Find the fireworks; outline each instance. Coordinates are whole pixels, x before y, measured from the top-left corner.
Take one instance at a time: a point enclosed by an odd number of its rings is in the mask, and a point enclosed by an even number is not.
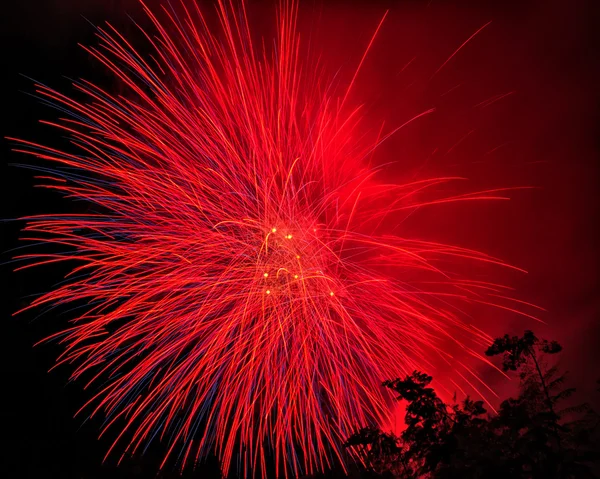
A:
[[[457,178],[431,178],[395,185],[382,182],[382,167],[373,166],[372,156],[378,145],[402,126],[377,136],[361,120],[361,108],[351,106],[348,97],[359,69],[351,73],[345,87],[336,87],[310,59],[304,59],[296,26],[296,4],[285,1],[277,13],[277,44],[271,49],[253,42],[245,7],[218,2],[219,29],[214,29],[196,4],[182,4],[178,14],[166,9],[158,16],[146,8],[157,34],[145,34],[155,52],[142,56],[111,25],[98,29],[99,45],[87,51],[115,75],[125,91],[118,97],[84,80],[73,83],[83,100],[75,100],[43,85],[36,85],[38,94],[68,115],[53,125],[69,135],[76,151],[61,151],[19,139],[21,149],[56,165],[45,186],[91,205],[88,213],[29,217],[25,230],[27,239],[61,247],[59,252],[23,256],[30,266],[65,261],[77,261],[68,281],[33,302],[29,308],[68,304],[79,309],[71,327],[53,336],[66,345],[58,364],[75,363],[73,376],[99,388],[82,410],[107,416],[105,429],[121,428],[109,454],[139,453],[153,439],[168,444],[165,460],[174,456],[184,467],[215,449],[226,472],[237,462],[244,475],[263,474],[271,467],[280,475],[317,472],[344,460],[340,444],[360,425],[386,423],[390,404],[379,382],[418,369],[430,371],[439,363],[454,364],[460,377],[474,388],[486,387],[468,367],[454,363],[447,344],[458,344],[466,353],[478,356],[470,347],[489,342],[488,335],[461,320],[458,304],[470,301],[514,310],[502,286],[461,277],[441,267],[457,260],[502,265],[499,260],[467,249],[393,235],[384,226],[396,213],[443,203],[503,198],[502,189],[441,197],[429,192]]]

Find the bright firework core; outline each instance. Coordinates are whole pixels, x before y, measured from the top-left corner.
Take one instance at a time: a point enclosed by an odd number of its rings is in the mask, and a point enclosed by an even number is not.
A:
[[[332,297],[335,284],[333,279],[325,274],[325,269],[324,263],[327,259],[327,246],[317,237],[317,229],[310,227],[302,229],[282,228],[273,227],[267,233],[258,255],[259,272],[263,271],[265,293],[280,296],[276,299],[291,303],[295,301],[308,299],[316,301],[323,297]]]

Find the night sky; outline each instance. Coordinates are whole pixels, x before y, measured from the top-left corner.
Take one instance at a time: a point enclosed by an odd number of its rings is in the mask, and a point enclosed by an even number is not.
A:
[[[598,60],[598,8],[595,1],[403,1],[351,2],[336,0],[322,8],[320,22],[328,27],[315,34],[315,41],[323,47],[325,60],[352,66],[385,9],[390,8],[390,15],[357,82],[354,100],[364,102],[374,120],[395,124],[425,108],[435,106],[438,114],[400,133],[382,147],[379,161],[397,161],[394,171],[399,176],[444,174],[468,177],[477,187],[530,186],[535,188],[513,192],[511,202],[435,209],[398,223],[404,235],[420,235],[483,250],[527,270],[528,274],[509,274],[501,278],[516,288],[518,297],[546,308],[543,325],[501,312],[470,312],[489,315],[484,321],[490,335],[533,329],[539,336],[558,340],[566,348],[561,360],[581,394],[580,398],[600,407],[596,381],[600,376],[600,239],[599,230],[600,144],[600,70]],[[69,271],[65,266],[13,273],[10,249],[17,247],[21,221],[1,222],[2,282],[2,339],[3,443],[0,476],[8,478],[43,478],[153,477],[153,452],[116,470],[112,461],[100,466],[110,438],[98,440],[99,420],[83,424],[84,416],[72,418],[89,394],[78,384],[68,384],[69,366],[47,373],[61,349],[59,345],[32,345],[66,325],[66,316],[56,313],[36,319],[36,311],[12,318],[12,313],[29,303],[27,296],[48,290]],[[21,0],[6,4],[0,17],[3,61],[2,134],[56,146],[64,143],[36,120],[56,118],[56,113],[32,98],[33,84],[26,76],[68,93],[71,78],[84,77],[111,88],[112,78],[77,45],[94,43],[93,25],[107,20],[136,39],[127,13],[144,24],[144,17],[135,0]],[[35,160],[10,152],[10,141],[1,140],[2,218],[9,220],[23,215],[80,210],[52,194],[34,187],[33,171],[15,165],[31,164]],[[490,25],[433,79],[431,74],[471,33],[491,19]],[[515,387],[494,375],[485,378],[501,395]],[[485,109],[477,105],[496,94],[511,94]],[[256,11],[269,12],[266,1],[257,3]],[[269,26],[270,17],[264,15],[256,20]]]

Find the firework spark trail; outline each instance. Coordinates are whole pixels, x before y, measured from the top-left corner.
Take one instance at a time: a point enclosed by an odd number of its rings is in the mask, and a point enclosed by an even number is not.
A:
[[[86,384],[103,384],[83,409],[107,416],[103,433],[114,425],[123,429],[108,452],[123,442],[123,454],[139,452],[154,438],[169,443],[165,461],[173,455],[185,466],[216,448],[226,473],[236,460],[246,475],[264,474],[272,457],[278,474],[314,473],[344,459],[340,443],[360,425],[387,423],[390,408],[379,381],[418,369],[430,371],[442,362],[461,369],[460,377],[475,389],[482,383],[466,365],[454,360],[446,345],[457,344],[468,354],[484,359],[472,349],[491,340],[482,330],[461,320],[460,305],[466,301],[519,310],[502,286],[461,277],[441,267],[449,260],[510,267],[493,257],[463,248],[386,234],[378,227],[396,212],[455,202],[505,199],[505,190],[497,189],[443,197],[433,195],[436,187],[460,178],[430,178],[396,186],[380,182],[378,168],[368,168],[366,160],[376,147],[396,130],[365,141],[360,109],[346,106],[357,71],[346,89],[338,89],[307,61],[301,62],[295,2],[283,2],[278,12],[278,35],[275,50],[255,48],[244,7],[218,2],[219,31],[212,30],[198,5],[181,5],[182,14],[163,8],[164,22],[145,6],[157,35],[144,34],[155,53],[145,59],[111,25],[98,29],[99,46],[85,49],[116,76],[128,93],[118,97],[82,79],[73,85],[87,100],[77,101],[41,84],[36,85],[37,93],[70,115],[51,125],[67,133],[79,152],[69,153],[22,140],[18,149],[58,165],[47,187],[94,205],[94,213],[27,217],[26,239],[61,246],[59,253],[21,255],[30,266],[76,260],[70,280],[32,302],[28,308],[71,304],[86,307],[70,328],[53,336],[66,346],[57,364],[74,363],[73,380],[85,377]]]

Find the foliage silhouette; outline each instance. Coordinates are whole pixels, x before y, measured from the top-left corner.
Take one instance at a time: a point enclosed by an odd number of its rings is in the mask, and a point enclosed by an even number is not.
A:
[[[506,335],[495,340],[485,353],[488,356],[502,356],[502,370],[517,373],[520,384],[520,392],[517,398],[509,398],[502,402],[496,414],[487,413],[482,401],[474,401],[468,397],[461,402],[450,405],[444,403],[430,386],[432,376],[416,371],[402,379],[387,380],[382,385],[395,392],[397,401],[406,401],[405,428],[399,437],[376,428],[365,428],[358,431],[347,440],[346,447],[351,448],[361,457],[365,470],[380,477],[408,478],[490,478],[559,479],[596,477],[600,424],[597,416],[587,404],[573,405],[569,400],[576,389],[565,387],[565,374],[560,372],[557,366],[548,364],[551,357],[563,350],[557,342],[537,338],[533,332],[526,330],[522,337]]]

